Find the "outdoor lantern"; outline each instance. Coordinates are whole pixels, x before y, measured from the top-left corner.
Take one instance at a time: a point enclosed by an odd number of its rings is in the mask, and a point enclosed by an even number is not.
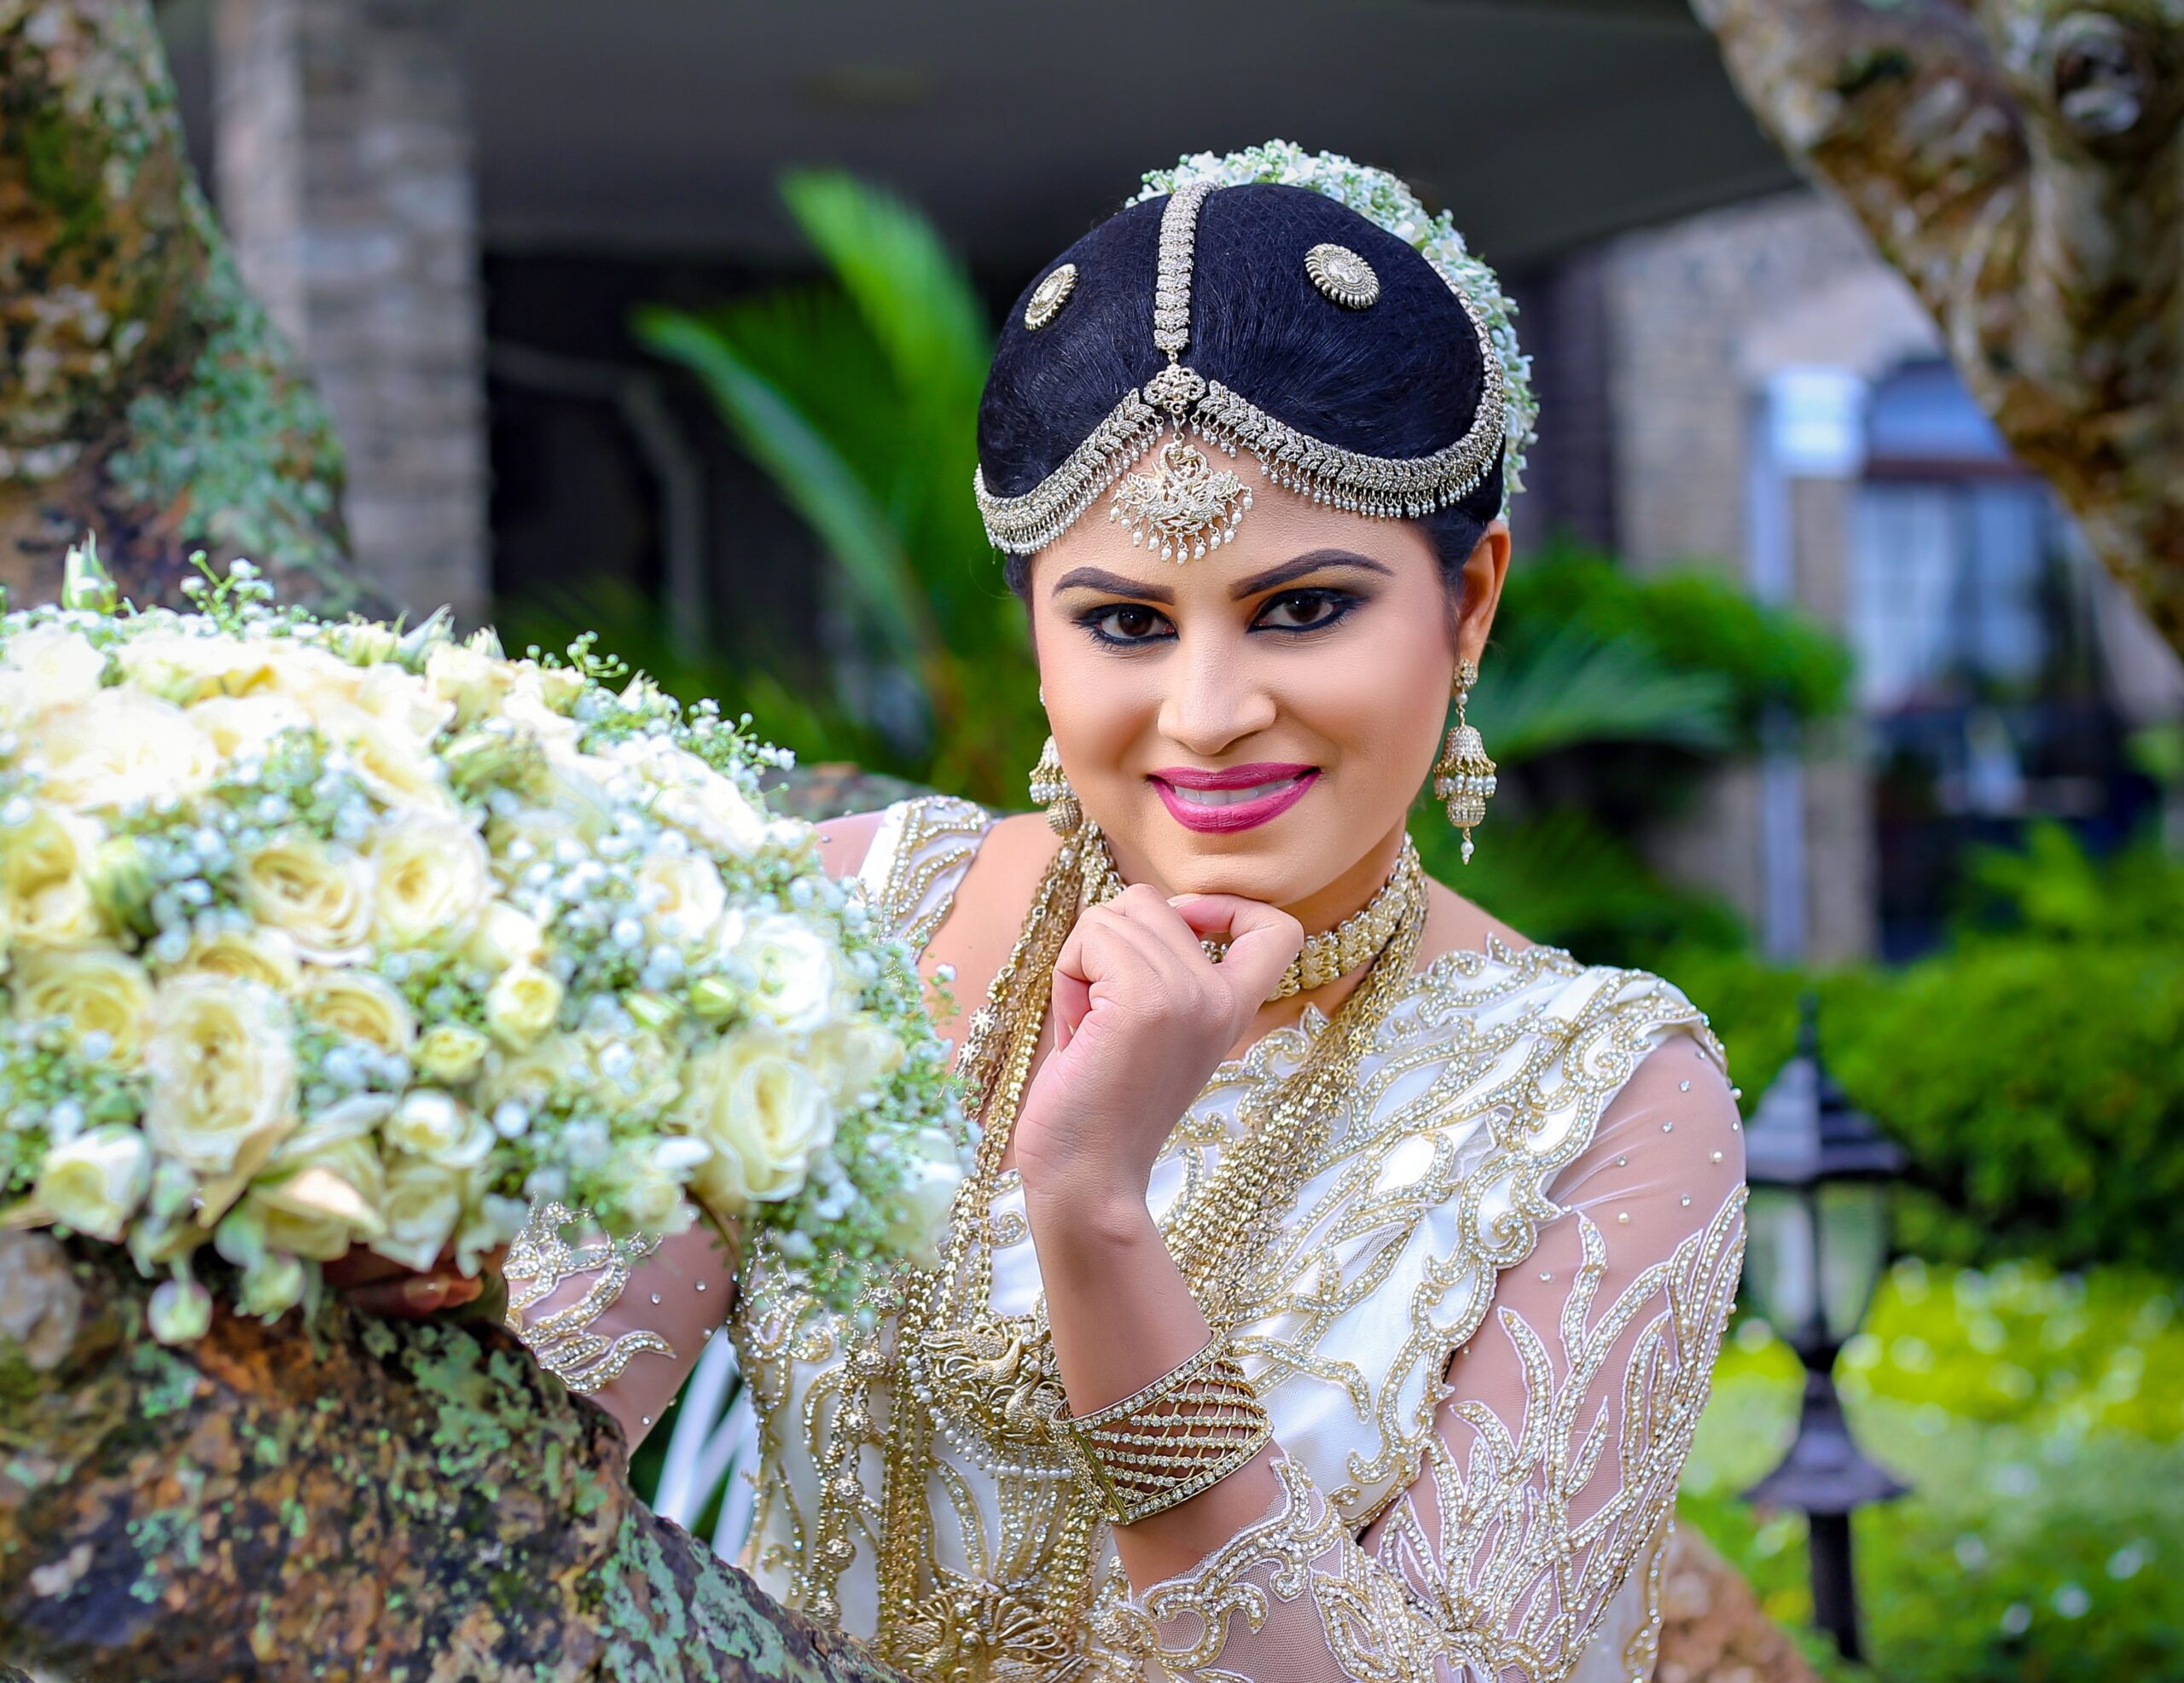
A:
[[[1830,1632],[1845,1658],[1861,1657],[1849,1517],[1858,1507],[1900,1494],[1904,1488],[1864,1457],[1851,1437],[1832,1376],[1838,1354],[1862,1321],[1888,1256],[1887,1185],[1902,1167],[1902,1155],[1847,1099],[1827,1072],[1818,1053],[1815,1003],[1809,994],[1801,1001],[1798,1049],[1760,1100],[1745,1131],[1749,1205],[1745,1282],[1761,1313],[1798,1353],[1807,1372],[1798,1434],[1780,1465],[1745,1494],[1749,1501],[1801,1509],[1810,1519],[1810,1559],[1815,1624]]]

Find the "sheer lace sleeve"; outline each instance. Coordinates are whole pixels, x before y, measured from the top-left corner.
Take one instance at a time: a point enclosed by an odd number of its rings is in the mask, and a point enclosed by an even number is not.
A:
[[[1556,1683],[1572,1675],[1641,1556],[1662,1539],[1735,1286],[1742,1251],[1741,1137],[1727,1078],[1697,1042],[1679,1033],[1649,1053],[1605,1112],[1591,1142],[1549,1189],[1558,1209],[1525,1261],[1502,1272],[1487,1317],[1448,1363],[1449,1389],[1418,1475],[1360,1535],[1353,1535],[1294,1460],[1278,1463],[1281,1490],[1269,1514],[1183,1576],[1147,1588],[1120,1606],[1112,1639],[1144,1661],[1147,1674],[1249,1683]],[[1641,1622],[1608,1677],[1651,1674],[1650,1622]]]

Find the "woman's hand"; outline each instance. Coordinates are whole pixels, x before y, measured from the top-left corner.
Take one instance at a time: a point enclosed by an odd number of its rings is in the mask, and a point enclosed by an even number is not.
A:
[[[466,1277],[456,1266],[452,1247],[444,1250],[429,1270],[417,1271],[381,1257],[361,1246],[355,1246],[339,1258],[322,1266],[326,1283],[344,1293],[352,1307],[363,1313],[388,1319],[416,1320],[478,1300],[506,1255],[504,1247],[484,1254],[476,1277]]]
[[[1152,1165],[1171,1130],[1246,1028],[1303,944],[1302,926],[1279,908],[1232,896],[1183,897],[1172,903],[1141,884],[1080,917],[1057,961],[1052,993],[1057,1044],[1031,1084],[1016,1124],[1013,1146],[1029,1201],[1100,1219],[1141,1220]],[[1222,963],[1209,960],[1199,944],[1201,937],[1225,933],[1232,938]]]

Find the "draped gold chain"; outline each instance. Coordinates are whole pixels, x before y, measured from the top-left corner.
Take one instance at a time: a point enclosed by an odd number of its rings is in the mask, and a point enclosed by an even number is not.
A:
[[[1087,894],[1086,837],[1064,844],[1045,873],[1014,948],[971,1022],[957,1067],[967,1111],[984,1124],[973,1169],[956,1197],[938,1268],[905,1274],[871,1294],[872,1326],[852,1338],[840,1397],[819,1469],[822,1502],[808,1552],[814,1616],[839,1620],[838,1583],[857,1547],[851,1530],[863,1507],[860,1446],[880,1446],[881,1477],[876,1540],[879,1605],[875,1643],[885,1657],[915,1675],[960,1683],[1033,1683],[1070,1668],[1082,1649],[1095,1587],[1101,1499],[1078,1483],[1048,1424],[1066,1407],[1041,1304],[1027,1315],[1000,1316],[990,1309],[995,1196],[1048,1008],[1054,965]],[[1217,1336],[1233,1329],[1239,1287],[1299,1189],[1352,1092],[1362,1051],[1409,978],[1425,923],[1426,885],[1414,868],[1391,879],[1401,906],[1368,972],[1294,1075],[1248,1095],[1211,1175],[1169,1222],[1163,1237]],[[991,1575],[966,1576],[937,1558],[931,1484],[937,1436],[994,1474],[1002,1508],[1000,1535],[985,1540]]]

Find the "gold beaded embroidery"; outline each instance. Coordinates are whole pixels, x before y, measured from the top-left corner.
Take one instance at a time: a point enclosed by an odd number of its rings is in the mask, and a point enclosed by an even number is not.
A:
[[[645,1352],[674,1357],[673,1347],[656,1332],[637,1328],[609,1340],[588,1330],[592,1324],[619,1299],[636,1265],[658,1248],[659,1236],[570,1244],[561,1235],[567,1227],[585,1219],[581,1213],[549,1200],[534,1207],[510,1247],[502,1271],[510,1287],[505,1324],[528,1344],[540,1365],[578,1394],[590,1394],[619,1378],[634,1358]],[[566,1280],[582,1274],[595,1274],[578,1302],[531,1322],[525,1312],[550,1295]]]

